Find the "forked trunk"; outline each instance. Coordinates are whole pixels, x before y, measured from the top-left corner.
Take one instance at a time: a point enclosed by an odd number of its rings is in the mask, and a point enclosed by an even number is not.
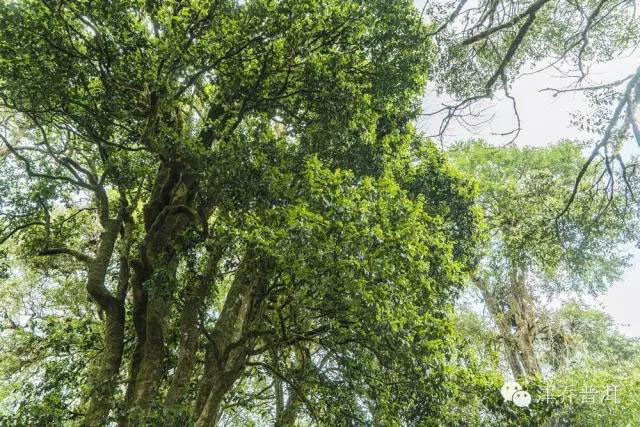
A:
[[[244,371],[247,359],[253,349],[261,322],[264,308],[268,281],[272,265],[268,258],[257,253],[255,249],[249,248],[238,270],[226,297],[222,311],[211,335],[212,342],[208,346],[207,360],[194,413],[197,418],[196,427],[215,426],[221,414],[221,405],[225,396]]]

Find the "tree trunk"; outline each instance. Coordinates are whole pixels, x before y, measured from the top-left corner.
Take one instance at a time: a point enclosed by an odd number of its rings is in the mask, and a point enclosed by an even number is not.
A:
[[[100,359],[100,366],[92,382],[92,396],[84,422],[85,426],[105,426],[111,406],[112,399],[117,383],[117,378],[122,360],[124,341],[125,311],[123,304],[115,304],[105,312],[105,326],[104,339],[105,347],[102,355]]]
[[[302,402],[298,393],[300,392],[290,390],[289,398],[288,399],[287,404],[279,417],[277,417],[275,422],[274,427],[291,427],[295,426],[295,425]]]
[[[506,304],[501,305],[495,296],[477,278],[475,281],[482,294],[485,303],[498,329],[504,344],[506,358],[513,374],[516,379],[522,376],[539,376],[541,372],[535,351],[535,314],[532,303],[532,298],[526,284],[525,270],[513,264],[511,274]]]
[[[197,284],[193,288],[188,290],[188,294],[185,300],[180,322],[180,336],[178,360],[164,404],[170,407],[177,404],[189,385],[194,365],[199,335],[198,324],[198,316],[203,306],[211,287],[215,281],[218,274],[218,265],[223,254],[224,250],[221,245],[210,250],[203,272],[198,278]]]
[[[194,202],[196,187],[193,176],[186,165],[177,162],[173,164],[163,164],[159,167],[152,190],[152,195],[144,210],[145,237],[139,248],[137,260],[132,263],[135,272],[132,284],[134,295],[134,321],[136,326],[137,342],[132,361],[127,396],[128,407],[142,416],[157,396],[165,370],[164,364],[166,327],[177,283],[176,276],[178,261],[178,254],[183,243],[182,236],[186,230],[198,224],[195,212],[192,207]],[[126,425],[128,421],[122,420],[120,425]]]
[[[91,426],[102,426],[106,424],[112,401],[122,360],[124,345],[125,313],[124,300],[129,278],[128,257],[132,226],[130,220],[125,220],[125,231],[122,241],[122,250],[120,256],[120,268],[117,292],[115,296],[105,287],[105,277],[121,225],[121,221],[119,217],[106,223],[106,228],[101,235],[96,258],[89,264],[87,287],[88,292],[93,299],[105,313],[104,334],[104,350],[101,356],[99,366],[91,382],[91,397],[88,410],[84,420],[84,425]]]
[[[155,277],[149,285],[145,316],[145,334],[140,362],[135,382],[135,391],[133,395],[133,405],[138,409],[144,411],[150,407],[151,403],[158,395],[159,387],[165,372],[165,358],[166,354],[165,341],[167,330],[168,318],[172,303],[172,293],[175,288],[177,264],[177,257],[167,261],[163,269],[163,274]]]
[[[511,284],[510,305],[516,327],[516,337],[523,366],[525,371],[528,376],[536,376],[541,374],[541,373],[534,346],[536,325],[531,296],[526,284],[526,279],[524,270],[515,266],[512,275]]]
[[[483,298],[491,316],[497,327],[503,343],[503,347],[505,351],[505,356],[515,380],[523,376],[525,372],[520,362],[518,344],[513,335],[511,322],[509,313],[504,311],[493,294],[483,286],[479,285]]]
[[[136,337],[136,342],[131,356],[131,360],[129,368],[127,389],[125,396],[125,405],[127,409],[131,408],[133,404],[137,375],[139,371],[145,346],[146,332],[146,309],[148,296],[146,291],[143,286],[145,274],[145,267],[136,260],[132,260],[133,272],[131,282],[133,302],[132,318]],[[119,421],[119,426],[124,427],[128,425],[128,414],[124,414]]]
[[[224,397],[244,371],[247,359],[254,345],[264,308],[268,279],[272,270],[270,261],[265,257],[259,255],[255,249],[248,249],[225,299],[224,305],[212,334],[212,342],[208,347],[208,363],[204,372],[194,414],[197,416],[196,427],[214,426],[221,415],[221,404]]]
[[[282,407],[280,411],[276,411],[276,418],[274,427],[294,427],[300,410],[305,399],[305,381],[312,366],[311,356],[307,348],[300,344],[296,346],[295,357],[295,372],[292,379],[293,382],[289,384],[288,391],[288,398],[286,404]]]

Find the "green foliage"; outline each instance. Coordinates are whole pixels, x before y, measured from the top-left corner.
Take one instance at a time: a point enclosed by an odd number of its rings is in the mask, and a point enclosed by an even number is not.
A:
[[[551,421],[561,425],[633,426],[640,422],[640,365],[636,356],[635,360],[605,364],[600,361],[594,361],[589,365],[581,367],[571,367],[555,376],[546,386],[551,389],[552,403],[559,406]],[[547,396],[544,391],[540,396]]]
[[[505,282],[505,266],[510,262],[521,266],[536,275],[540,287],[550,294],[571,291],[599,294],[606,290],[609,284],[620,278],[630,258],[624,246],[638,239],[638,221],[630,195],[621,189],[610,191],[602,181],[602,167],[590,167],[576,192],[576,198],[571,209],[561,215],[574,189],[575,180],[584,162],[581,145],[567,141],[546,148],[520,147],[495,148],[483,142],[477,141],[460,144],[450,152],[454,164],[474,178],[481,190],[480,203],[484,209],[487,225],[492,234],[485,251],[484,271],[491,276],[492,283]],[[632,174],[628,178],[633,188],[637,187],[637,176]]]
[[[627,258],[615,246],[636,237],[637,227],[621,194],[613,192],[608,202],[618,210],[600,211],[597,173],[590,170],[571,211],[553,225],[583,160],[580,147],[568,142],[546,149],[494,149],[480,142],[461,144],[451,155],[452,162],[414,129],[429,68],[442,83],[464,94],[459,77],[435,66],[436,46],[410,0],[36,1],[0,1],[0,140],[0,301],[3,323],[0,340],[0,422],[4,425],[198,425],[218,422],[227,425],[542,425],[556,415],[581,422],[600,416],[583,407],[573,411],[537,400],[526,410],[501,401],[497,335],[470,313],[454,315],[456,302],[475,270],[499,285],[508,259],[528,267],[549,289],[598,292],[620,274]],[[580,360],[584,364],[613,358],[633,367],[638,353],[618,351],[627,343],[600,314],[568,307],[555,315],[588,350],[604,357]],[[480,78],[499,57],[483,48],[474,64]],[[568,367],[561,378],[579,383],[578,375]],[[528,44],[515,61],[519,64],[533,54]],[[169,397],[177,379],[184,381],[174,402]],[[540,396],[539,378],[524,385]],[[617,374],[604,370],[597,381],[610,380]],[[465,56],[452,50],[452,65]],[[497,46],[507,46],[509,34]]]

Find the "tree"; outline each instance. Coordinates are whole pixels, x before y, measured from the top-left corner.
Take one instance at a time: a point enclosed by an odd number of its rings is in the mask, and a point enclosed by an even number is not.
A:
[[[422,14],[435,30],[429,32],[435,39],[439,54],[431,79],[438,92],[452,98],[440,107],[427,111],[426,115],[441,118],[437,137],[442,139],[451,122],[457,122],[468,130],[489,120],[483,112],[485,105],[501,96],[512,103],[514,128],[494,135],[496,139],[516,140],[521,128],[521,121],[516,100],[510,92],[514,82],[525,75],[552,69],[564,76],[563,84],[542,89],[556,96],[578,92],[584,93],[593,104],[595,111],[578,119],[579,126],[593,135],[592,151],[575,177],[574,189],[559,216],[565,215],[572,203],[589,166],[602,160],[606,163],[610,183],[622,186],[627,191],[634,191],[622,180],[615,181],[615,174],[628,168],[620,154],[621,146],[628,141],[640,142],[640,128],[638,124],[638,109],[640,105],[640,64],[629,74],[617,80],[601,82],[591,80],[593,67],[622,56],[632,56],[640,43],[639,19],[635,0],[520,0],[516,1],[484,0],[477,2],[443,0],[424,3]]]
[[[48,281],[54,289],[65,289],[65,272],[83,281],[92,304],[82,313],[69,313],[54,305],[35,317],[21,308],[9,340],[44,339],[42,356],[72,369],[61,376],[24,361],[36,375],[23,382],[24,411],[10,412],[27,424],[78,419],[84,425],[99,425],[116,420],[122,425],[190,422],[197,426],[214,425],[230,414],[243,392],[256,401],[271,389],[279,423],[292,422],[304,408],[311,418],[320,413],[340,421],[349,414],[383,420],[433,416],[438,403],[412,394],[413,415],[391,398],[400,386],[383,382],[384,376],[400,378],[403,372],[422,370],[427,384],[444,396],[449,307],[472,264],[478,220],[470,187],[411,129],[433,49],[416,12],[409,1],[198,1],[4,2],[0,6],[0,103],[2,107],[3,181],[15,183],[2,194],[2,240],[20,262],[10,273]],[[92,341],[96,348],[64,344],[71,357],[49,342],[68,318],[88,327],[72,327],[78,342]],[[316,394],[294,382],[320,361],[337,374],[320,371]],[[334,400],[325,384],[345,384],[345,401]],[[45,419],[27,408],[51,408],[55,400],[56,416]],[[95,343],[95,328],[102,329],[102,339]],[[52,322],[51,329],[43,329],[38,322]],[[65,393],[73,383],[81,389]],[[30,396],[24,387],[39,390]],[[372,377],[360,376],[368,368]]]
[[[581,148],[569,142],[547,149],[493,149],[481,143],[461,144],[451,158],[464,175],[415,126],[428,73],[437,86],[460,98],[444,120],[452,120],[460,109],[507,89],[526,63],[550,53],[575,63],[586,76],[586,65],[637,44],[637,28],[626,23],[629,1],[480,1],[477,5],[433,3],[421,12],[408,0],[225,0],[0,1],[0,299],[2,303],[0,420],[19,425],[416,425],[542,425],[568,408],[536,401],[531,408],[512,408],[501,401],[499,361],[494,347],[479,345],[472,332],[496,340],[495,332],[476,323],[472,314],[454,310],[457,299],[472,278],[484,292],[515,371],[534,373],[545,362],[570,381],[580,381],[558,356],[576,351],[552,345],[560,335],[581,337],[593,348],[613,349],[625,342],[597,314],[568,309],[558,313],[533,310],[527,300],[569,289],[598,292],[620,273],[626,261],[615,245],[637,238],[633,208],[637,172],[618,155],[618,147],[636,123],[629,112],[637,103],[637,75],[601,89],[623,88],[600,145],[604,157],[581,157]],[[597,328],[595,336],[571,328],[574,316]],[[599,416],[583,409],[568,415],[581,423]],[[542,330],[545,318],[568,323],[566,329]],[[531,374],[525,384],[532,392],[541,390],[540,379]],[[548,361],[537,353],[542,346],[556,357]],[[580,34],[568,26],[578,21]],[[632,353],[625,366],[635,367]]]
[[[545,148],[494,148],[483,142],[475,141],[459,145],[449,153],[456,165],[477,179],[481,189],[480,202],[484,208],[489,236],[483,258],[473,280],[503,340],[506,357],[514,377],[541,375],[542,371],[535,343],[545,336],[544,303],[567,293],[598,295],[621,276],[629,258],[624,249],[625,244],[636,242],[638,226],[635,204],[623,190],[600,183],[606,172],[590,167],[582,182],[572,209],[560,219],[556,218],[573,190],[573,182],[584,161],[580,145],[568,141]],[[631,174],[625,177],[633,188],[637,187],[637,176]]]

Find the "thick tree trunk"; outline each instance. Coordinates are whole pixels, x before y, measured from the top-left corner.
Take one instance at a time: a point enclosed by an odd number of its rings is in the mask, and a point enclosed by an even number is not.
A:
[[[128,256],[132,225],[129,220],[125,221],[125,231],[122,241],[122,249],[120,255],[120,267],[118,287],[115,297],[105,286],[105,277],[121,225],[121,221],[119,217],[106,223],[106,228],[101,235],[96,258],[89,264],[87,287],[88,292],[105,314],[104,327],[104,349],[91,384],[91,397],[88,410],[84,420],[84,425],[91,426],[102,426],[106,424],[112,401],[122,360],[124,345],[125,315],[124,300],[129,278]]]
[[[136,346],[132,359],[126,397],[128,411],[143,415],[157,396],[165,370],[163,364],[165,352],[164,344],[166,322],[171,308],[176,284],[175,271],[184,243],[182,239],[186,231],[202,227],[202,232],[207,234],[207,220],[214,204],[210,194],[195,200],[200,188],[197,171],[189,160],[180,159],[179,155],[169,150],[158,168],[149,200],[144,209],[145,236],[140,246],[138,259],[133,261],[134,275],[132,282],[134,297],[134,321],[137,338]],[[208,122],[215,123],[223,130],[228,119],[223,108],[217,104],[210,107],[207,117]],[[212,126],[207,126],[201,132],[198,139],[202,147],[209,148],[217,135]],[[149,124],[144,136],[145,143],[151,144],[158,120],[156,116]],[[169,120],[168,126],[175,126],[178,133],[183,131],[179,113],[175,121]],[[121,426],[128,425],[128,416],[120,421]]]
[[[112,307],[105,311],[105,324],[104,341],[105,347],[100,361],[100,365],[92,381],[92,396],[84,422],[85,426],[105,426],[111,406],[113,394],[117,385],[117,378],[122,360],[124,344],[124,335],[125,317],[124,305],[114,303]]]
[[[284,413],[286,407],[285,394],[284,384],[282,378],[278,375],[273,374],[273,383],[275,402],[275,421],[274,425],[275,427],[279,426]],[[281,364],[279,351],[275,349],[271,349],[270,351],[271,365],[275,368],[273,369],[278,369]]]
[[[501,305],[495,296],[477,279],[476,284],[482,293],[483,299],[498,329],[504,344],[505,356],[515,379],[524,376],[539,376],[541,372],[535,351],[535,314],[531,296],[526,284],[525,270],[516,266],[512,266],[510,281],[506,303]]]
[[[131,282],[133,302],[132,318],[136,337],[136,342],[131,357],[128,376],[128,383],[125,398],[125,406],[130,409],[133,405],[133,400],[136,387],[136,383],[137,375],[140,370],[140,366],[145,346],[146,332],[146,319],[147,293],[143,286],[145,271],[145,267],[135,260],[131,262],[134,267]],[[119,426],[123,427],[128,425],[128,416],[126,413],[119,421]]]
[[[311,362],[311,356],[307,348],[301,345],[297,345],[295,353],[295,373],[293,376],[295,387],[290,384],[288,388],[288,398],[285,406],[284,401],[281,408],[276,408],[276,417],[274,427],[294,427],[299,413],[305,399],[305,378],[307,378],[309,371],[312,367]]]
[[[512,332],[512,325],[509,313],[504,311],[493,294],[484,287],[478,286],[481,291],[484,301],[497,328],[503,343],[503,347],[505,351],[505,357],[515,379],[522,377],[525,373],[519,358],[519,353],[518,344]]]
[[[188,294],[185,300],[180,322],[180,337],[177,366],[173,375],[170,386],[165,399],[165,405],[172,406],[178,403],[188,387],[196,359],[196,353],[200,332],[198,328],[198,316],[201,311],[207,296],[218,275],[218,266],[224,251],[222,245],[211,249],[203,271],[194,287],[188,290]]]
[[[527,287],[525,274],[523,269],[515,267],[513,270],[512,277],[510,305],[516,327],[516,338],[523,366],[525,371],[528,376],[536,376],[541,374],[541,372],[535,351],[534,345],[535,337],[535,315],[531,295]]]
[[[215,381],[214,376],[209,374],[215,370],[217,366],[217,361],[215,357],[216,351],[217,351],[212,340],[208,339],[206,343],[203,371],[199,381],[198,390],[192,412],[197,416],[201,413],[204,407],[210,391],[213,389]]]
[[[279,417],[276,417],[276,421],[273,427],[294,427],[298,416],[299,411],[302,405],[302,401],[297,391],[291,391],[287,404],[284,408]]]
[[[265,257],[261,256],[253,249],[249,249],[237,271],[236,275],[226,297],[224,305],[212,334],[212,342],[208,347],[207,362],[194,413],[197,417],[196,427],[214,426],[221,415],[221,405],[224,397],[244,371],[247,359],[254,346],[263,313],[268,280],[271,270],[270,261]]]
[[[132,260],[133,273],[132,284],[134,306],[133,317],[137,340],[131,362],[126,397],[127,412],[144,412],[156,397],[164,371],[162,364],[164,353],[164,323],[171,307],[175,281],[163,284],[151,280],[158,271],[177,264],[181,248],[181,238],[186,230],[202,225],[206,234],[206,222],[214,202],[206,198],[194,209],[199,188],[193,164],[188,161],[180,160],[180,156],[170,149],[162,151],[164,155],[155,177],[149,200],[144,209],[145,236],[139,248],[137,259]],[[153,92],[148,123],[142,136],[143,144],[153,146],[157,128],[161,124],[175,128],[178,134],[184,131],[180,113],[175,117],[159,117],[159,106],[162,102],[162,94]],[[223,130],[229,118],[221,106],[215,103],[210,107],[207,117],[207,123],[215,123]],[[217,135],[212,124],[204,128],[197,139],[203,148],[210,148]],[[129,425],[129,414],[120,419],[119,426]]]
[[[165,358],[166,354],[165,341],[167,331],[168,319],[172,303],[172,292],[175,288],[177,263],[177,258],[168,261],[165,267],[166,271],[161,280],[152,284],[147,303],[144,348],[136,382],[136,390],[134,396],[134,404],[140,409],[146,410],[157,395],[162,378],[165,372]]]
[[[134,319],[138,341],[133,356],[127,393],[128,408],[141,415],[150,407],[152,401],[157,398],[160,384],[165,373],[165,341],[167,322],[173,302],[173,297],[176,287],[176,273],[180,248],[183,244],[182,236],[187,229],[200,224],[192,207],[194,202],[196,186],[187,166],[179,163],[171,165],[165,164],[160,166],[153,186],[151,198],[144,211],[146,235],[139,248],[137,260],[133,263],[135,273],[132,282],[134,294]],[[127,425],[126,421],[122,420],[120,425]]]

